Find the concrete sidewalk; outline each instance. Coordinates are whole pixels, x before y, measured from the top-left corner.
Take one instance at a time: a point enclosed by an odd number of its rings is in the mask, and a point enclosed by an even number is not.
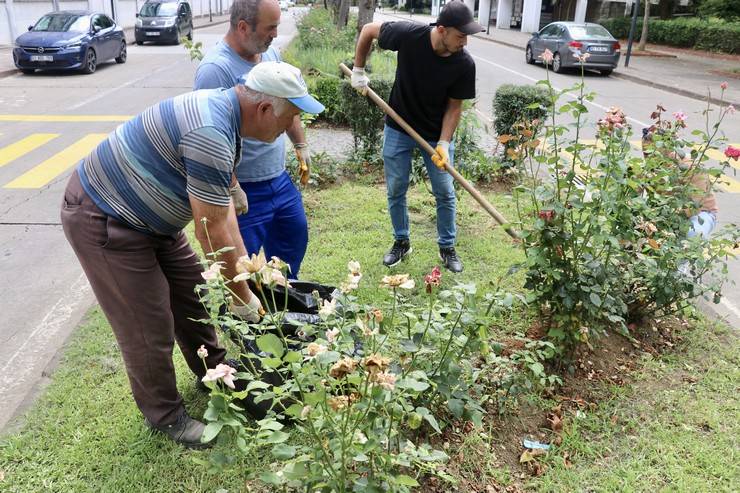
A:
[[[18,72],[13,62],[12,47],[4,46],[0,46],[0,77],[11,75]],[[208,16],[208,15],[193,18],[193,29],[198,29],[228,23],[229,21],[229,15],[213,16],[211,22]],[[125,27],[124,31],[127,42],[132,45],[135,42],[134,27]]]
[[[619,66],[611,76],[647,85],[703,101],[707,101],[708,91],[711,91],[711,102],[719,104],[720,84],[728,80],[729,86],[724,94],[723,102],[740,108],[740,81],[715,73],[717,71],[726,71],[733,67],[740,67],[740,55],[730,55],[720,58],[705,56],[700,52],[691,55],[683,50],[674,50],[667,47],[663,53],[667,57],[643,56],[635,53],[637,43],[634,44],[629,67],[625,68],[624,63],[626,51],[626,42],[622,41],[622,55]],[[480,33],[475,37],[523,50],[532,34],[510,29],[495,29],[492,25],[488,33]],[[386,9],[381,14],[422,23],[434,22],[435,18],[427,15],[399,13]],[[661,47],[653,45],[648,47],[652,51],[660,51]]]

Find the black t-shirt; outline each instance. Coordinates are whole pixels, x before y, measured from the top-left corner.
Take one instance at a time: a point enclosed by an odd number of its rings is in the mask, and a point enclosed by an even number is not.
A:
[[[473,99],[475,95],[475,63],[465,49],[444,58],[435,54],[432,47],[430,26],[411,22],[386,22],[381,25],[378,44],[381,48],[398,52],[396,78],[391,92],[389,104],[400,116],[426,140],[435,141],[439,139],[448,98],[461,99]],[[398,130],[404,131],[388,116],[385,123]]]

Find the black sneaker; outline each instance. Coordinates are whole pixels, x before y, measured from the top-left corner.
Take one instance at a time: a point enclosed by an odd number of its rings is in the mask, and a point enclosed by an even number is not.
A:
[[[440,258],[447,269],[454,273],[459,273],[463,271],[463,265],[461,260],[458,256],[456,252],[454,247],[447,247],[445,248],[439,248],[439,254]]]
[[[410,245],[410,241],[407,239],[405,240],[396,240],[388,253],[386,253],[383,259],[383,264],[388,267],[393,267],[399,263],[408,255],[413,251]]]
[[[212,441],[206,442],[201,442],[201,438],[205,429],[205,424],[190,417],[187,413],[183,412],[175,423],[168,425],[154,425],[145,418],[146,425],[152,429],[162,433],[175,442],[187,448],[194,449],[202,449],[212,447]]]

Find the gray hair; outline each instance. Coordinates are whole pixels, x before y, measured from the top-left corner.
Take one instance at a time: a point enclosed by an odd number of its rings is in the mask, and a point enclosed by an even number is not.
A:
[[[277,117],[281,116],[288,108],[288,102],[286,99],[262,93],[254,90],[246,86],[241,86],[244,88],[243,95],[249,102],[256,104],[263,102],[267,102],[271,104],[273,108],[273,114]]]
[[[243,20],[249,25],[250,25],[253,31],[257,28],[259,7],[263,0],[234,0],[230,8],[230,25],[231,29],[236,29],[239,22]]]

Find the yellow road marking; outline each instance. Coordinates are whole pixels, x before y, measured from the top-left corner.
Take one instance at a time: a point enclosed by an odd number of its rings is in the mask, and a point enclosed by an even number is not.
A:
[[[726,175],[722,175],[717,181],[717,185],[719,189],[725,192],[734,193],[740,193],[740,181],[731,178]]]
[[[128,115],[30,115],[8,114],[0,114],[0,121],[13,122],[124,122],[130,120],[134,116]]]
[[[83,158],[101,142],[109,134],[89,134],[84,137],[73,144],[35,167],[4,186],[4,188],[15,189],[26,189],[39,188],[47,184],[58,175],[73,166]]]
[[[30,152],[59,136],[59,134],[45,133],[36,133],[16,142],[0,149],[0,167],[1,167]]]

